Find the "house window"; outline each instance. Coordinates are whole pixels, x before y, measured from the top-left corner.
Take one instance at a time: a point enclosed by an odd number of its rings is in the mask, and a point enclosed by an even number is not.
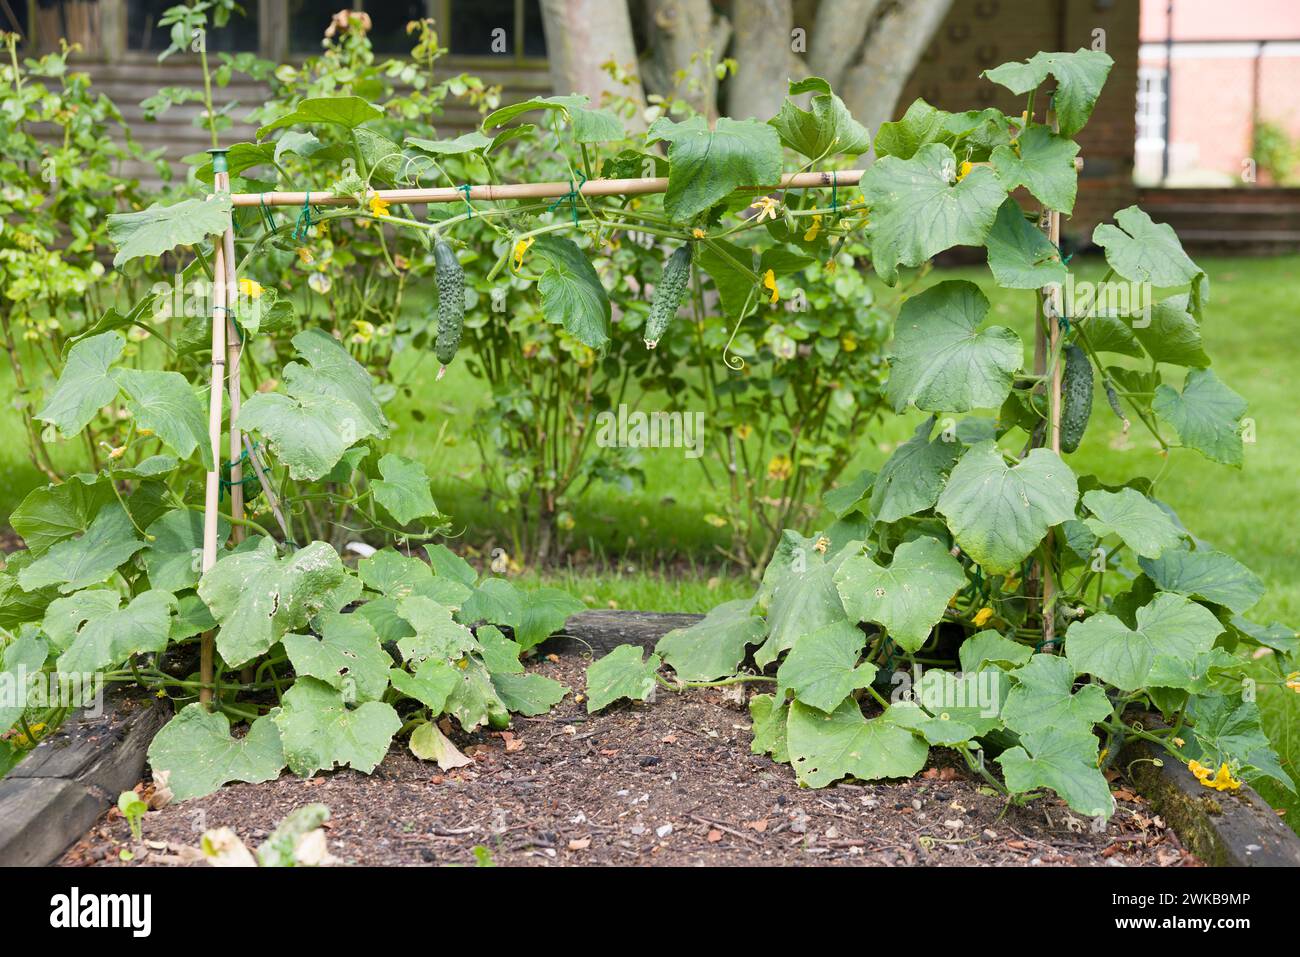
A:
[[[415,40],[406,30],[407,24],[431,15],[425,0],[364,0],[350,4],[343,0],[288,0],[288,13],[290,28],[290,52],[309,55],[320,51],[325,32],[333,16],[341,9],[364,10],[372,20],[369,38],[375,51],[384,54],[407,54],[415,44]]]
[[[176,0],[127,0],[127,49],[136,51],[161,52],[171,44],[170,28],[159,28],[158,21],[166,9],[177,5]],[[242,3],[246,16],[232,15],[225,27],[210,27],[207,32],[206,45],[208,52],[228,52],[257,51],[259,47],[258,3],[253,2]]]
[[[448,0],[444,42],[453,54],[471,56],[508,56],[516,58],[541,58],[547,54],[539,0]]]
[[[1166,82],[1166,72],[1163,67],[1140,67],[1138,78],[1137,107],[1136,121],[1137,145],[1139,150],[1159,151],[1164,149],[1166,135],[1165,126]]]

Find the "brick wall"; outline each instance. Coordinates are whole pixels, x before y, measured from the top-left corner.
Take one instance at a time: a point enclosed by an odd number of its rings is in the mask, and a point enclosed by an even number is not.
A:
[[[1063,234],[1072,239],[1088,239],[1094,226],[1116,210],[1134,203],[1136,196],[1132,175],[1134,157],[1139,5],[1137,0],[957,0],[908,84],[899,107],[900,114],[919,95],[937,107],[957,111],[995,106],[1010,114],[1019,114],[1025,101],[1001,87],[979,78],[980,71],[1008,61],[1026,58],[1041,50],[1073,50],[1094,45],[1093,30],[1104,30],[1105,50],[1116,61],[1090,122],[1078,137],[1084,163],[1074,215],[1062,223]]]

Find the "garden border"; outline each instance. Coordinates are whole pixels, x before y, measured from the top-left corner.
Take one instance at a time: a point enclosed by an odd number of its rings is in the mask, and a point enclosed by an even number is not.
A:
[[[105,704],[111,732],[95,734],[81,716],[73,718],[0,781],[0,866],[51,864],[116,801],[117,793],[133,786],[142,774],[148,745],[166,719],[166,708],[145,700],[112,695]],[[1184,765],[1158,756],[1148,743],[1136,739],[1124,750],[1119,763],[1192,852],[1213,866],[1300,866],[1300,840],[1257,793],[1247,785],[1231,795],[1207,791]],[[544,642],[543,653],[569,654],[588,651],[596,658],[627,642],[650,650],[666,632],[698,622],[704,615],[616,610],[587,610],[570,617],[564,630]]]
[[[148,746],[168,717],[168,708],[150,699],[110,693],[105,698],[103,715],[89,719],[83,711],[65,721],[59,730],[42,741],[25,759],[0,780],[0,866],[44,866],[52,863],[90,828],[106,809],[116,804],[119,792],[132,788],[143,774]]]

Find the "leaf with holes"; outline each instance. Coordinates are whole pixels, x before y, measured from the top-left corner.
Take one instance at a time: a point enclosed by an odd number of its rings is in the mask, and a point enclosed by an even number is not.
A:
[[[865,644],[865,634],[855,625],[846,621],[836,623],[806,634],[797,639],[778,670],[777,698],[784,701],[787,691],[792,691],[799,702],[826,712],[834,711],[853,691],[870,685],[877,671],[876,666],[868,662],[858,663]]]
[[[348,707],[341,692],[312,677],[302,677],[283,695],[281,709],[274,719],[280,733],[285,759],[293,772],[305,778],[320,770],[330,770],[337,766],[348,766],[367,774],[374,770],[387,753],[392,738],[403,723],[392,706],[378,701],[368,701],[353,709]]]
[[[345,701],[350,704],[381,699],[388,687],[388,674],[393,659],[381,646],[374,628],[362,616],[332,612],[320,616],[316,621],[321,637],[308,634],[286,634],[281,641],[297,676],[313,677],[342,692]]]
[[[854,621],[868,621],[880,624],[894,641],[907,652],[915,652],[924,644],[935,624],[941,619],[953,595],[966,584],[965,574],[960,564],[937,539],[920,537],[904,543],[895,550],[891,564],[884,568],[867,555],[857,555],[847,558],[835,575],[835,583],[845,610]]]

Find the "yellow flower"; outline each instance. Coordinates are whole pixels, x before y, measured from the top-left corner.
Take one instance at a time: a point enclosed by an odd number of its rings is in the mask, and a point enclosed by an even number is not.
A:
[[[840,339],[840,344],[843,351],[848,352],[854,352],[858,347],[855,337],[849,334],[845,334]]]
[[[833,274],[837,268],[837,264],[833,257],[825,262],[824,268],[827,274]]]
[[[713,513],[709,513],[704,516],[704,520],[713,527],[723,527],[728,524],[726,519]]]
[[[1100,767],[1104,761],[1109,752],[1109,748],[1102,748],[1099,754],[1097,761],[1097,766]]]
[[[300,262],[305,265],[310,264],[314,261],[314,257],[311,251],[308,247],[303,246],[296,249],[297,256]]]
[[[517,271],[522,267],[524,257],[528,249],[532,246],[535,240],[532,236],[517,242],[514,248],[513,255],[514,270]]]
[[[692,236],[697,239],[701,239],[706,238],[707,234],[705,230],[699,227],[695,227],[692,231]]]
[[[1222,763],[1217,772],[1200,764],[1198,761],[1193,760],[1188,762],[1188,768],[1200,782],[1205,786],[1219,791],[1236,790],[1240,788],[1242,782],[1233,777],[1227,763]]]
[[[1186,742],[1182,737],[1174,737],[1171,739],[1175,746],[1180,748],[1184,746]]]
[[[994,613],[992,607],[984,606],[977,611],[973,618],[973,622],[976,627],[982,627],[992,618]]]
[[[752,426],[745,424],[741,424],[735,428],[736,435],[741,441],[745,441],[749,437],[752,432]]]
[[[768,219],[774,220],[777,216],[779,205],[776,199],[766,196],[759,198],[747,208],[756,212],[755,221],[760,223]]]
[[[764,288],[771,291],[770,303],[774,304],[778,302],[780,297],[773,269],[768,269],[763,276],[762,284]]]
[[[963,161],[958,168],[957,177],[956,176],[958,182],[962,181],[970,172],[973,167],[971,162],[967,161]]]
[[[825,554],[831,541],[824,536],[818,538],[814,545],[814,550],[821,554]]]
[[[813,242],[816,238],[821,229],[823,218],[821,214],[817,214],[812,217],[812,223],[808,230],[804,234],[804,241],[809,242]]]
[[[370,342],[374,338],[375,328],[372,322],[364,320],[353,320],[353,326],[355,330],[351,337],[352,342],[358,344],[365,344]]]
[[[369,200],[368,204],[371,214],[375,216],[385,216],[389,214],[390,203],[377,195],[372,195]]]
[[[793,463],[789,456],[783,455],[779,455],[772,458],[768,464],[767,469],[767,475],[769,479],[780,481],[788,479],[792,473],[793,469]]]
[[[254,300],[260,298],[264,291],[264,286],[253,280],[244,278],[239,280],[238,285],[239,292],[244,296]]]
[[[1300,694],[1300,670],[1287,675],[1287,679],[1285,683],[1286,687],[1294,692]]]

